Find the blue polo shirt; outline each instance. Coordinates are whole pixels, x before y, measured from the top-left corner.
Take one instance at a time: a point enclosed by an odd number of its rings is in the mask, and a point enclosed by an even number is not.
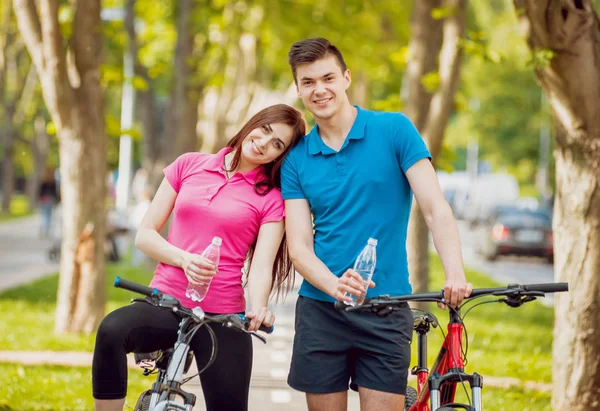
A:
[[[409,280],[406,244],[407,229],[412,199],[412,192],[405,174],[408,169],[419,160],[431,157],[426,145],[411,121],[402,113],[373,112],[357,107],[358,113],[354,123],[340,150],[336,152],[323,142],[317,125],[290,151],[283,164],[281,171],[282,196],[285,200],[296,199],[306,199],[310,205],[314,220],[314,250],[318,258],[337,276],[341,276],[348,268],[352,268],[355,260],[367,243],[368,237],[377,238],[377,263],[373,278],[377,287],[368,290],[367,297],[385,294],[395,295],[410,294],[412,290]],[[335,301],[304,279],[299,295],[323,301]]]

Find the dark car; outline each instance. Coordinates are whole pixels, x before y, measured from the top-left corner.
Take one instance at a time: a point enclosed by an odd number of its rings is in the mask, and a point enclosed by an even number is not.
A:
[[[481,233],[482,237],[478,243],[478,250],[486,259],[493,261],[500,256],[509,255],[532,256],[543,257],[553,264],[553,247],[552,216],[550,212],[542,209],[534,210],[504,207],[496,209],[488,220],[484,222]]]

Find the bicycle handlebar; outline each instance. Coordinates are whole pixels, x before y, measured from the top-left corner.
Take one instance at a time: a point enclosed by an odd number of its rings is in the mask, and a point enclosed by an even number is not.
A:
[[[506,287],[473,289],[468,299],[488,295],[495,295],[499,296],[516,295],[531,293],[545,293],[564,292],[568,291],[568,283],[563,282],[561,283],[547,283],[522,285],[516,284],[511,284]],[[393,303],[413,301],[422,301],[437,302],[444,301],[444,295],[443,290],[438,292],[433,292],[396,296],[389,296],[385,295],[367,299],[362,306],[350,306],[341,301],[337,301],[334,305],[337,310],[356,311],[372,306],[374,303],[382,306],[388,303]]]
[[[114,287],[118,288],[122,288],[126,290],[138,293],[149,297],[156,296],[160,294],[159,290],[155,288],[151,288],[134,282],[123,279],[117,276],[114,283]]]
[[[117,276],[114,283],[114,287],[123,289],[144,295],[150,297],[155,297],[162,298],[166,295],[162,293],[156,288],[152,288],[130,281],[120,278],[122,277]],[[230,323],[240,329],[247,332],[251,319],[241,314],[225,314],[223,315],[207,316],[206,318],[211,322]],[[179,313],[188,316],[194,316],[193,310],[182,306],[180,302],[175,297],[168,296],[177,302]],[[272,333],[274,329],[274,326],[267,327],[261,323],[258,330],[268,334]]]

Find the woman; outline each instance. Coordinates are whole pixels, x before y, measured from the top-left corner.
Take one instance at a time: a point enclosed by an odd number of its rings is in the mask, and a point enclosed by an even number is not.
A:
[[[200,306],[205,312],[213,314],[240,313],[246,310],[242,281],[242,270],[246,260],[251,261],[247,278],[250,310],[246,315],[252,319],[250,330],[257,330],[261,324],[268,326],[274,324],[274,315],[267,309],[268,297],[274,287],[279,292],[288,290],[293,278],[284,238],[284,206],[280,191],[280,167],[285,155],[305,133],[305,125],[300,113],[287,105],[280,104],[266,108],[255,115],[218,154],[185,153],[164,169],[165,177],[140,225],[135,241],[137,247],[159,262],[150,286],[176,297],[187,307]],[[92,371],[96,411],[122,410],[127,386],[126,352],[147,352],[170,347],[175,343],[179,319],[172,313],[145,303],[135,303],[110,313],[102,322],[97,334]],[[252,363],[252,343],[249,336],[224,327],[214,326],[219,346],[216,362],[200,376],[207,410],[247,410],[248,395]],[[208,361],[210,339],[208,333],[203,327],[191,342],[199,370]],[[184,296],[187,285],[215,276],[204,300],[197,304]],[[222,238],[221,256],[218,268],[200,256],[215,235]],[[159,234],[172,211],[173,216],[167,240]]]

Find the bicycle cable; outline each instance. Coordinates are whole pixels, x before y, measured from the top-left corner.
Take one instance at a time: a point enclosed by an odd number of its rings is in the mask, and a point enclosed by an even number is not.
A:
[[[465,318],[472,309],[478,306],[486,304],[503,302],[502,298],[498,300],[492,300],[477,302],[479,303],[475,304],[468,308],[468,309],[463,316],[463,320]]]
[[[211,353],[209,360],[205,366],[195,374],[182,380],[182,385],[188,382],[192,379],[201,374],[213,364],[216,359],[216,353],[218,346],[216,335],[210,326],[205,327],[209,333],[211,339],[212,345],[211,343],[212,348]],[[187,343],[191,342],[191,340],[195,334],[202,326],[206,325],[205,321],[196,328],[194,330],[189,337],[189,341]]]

